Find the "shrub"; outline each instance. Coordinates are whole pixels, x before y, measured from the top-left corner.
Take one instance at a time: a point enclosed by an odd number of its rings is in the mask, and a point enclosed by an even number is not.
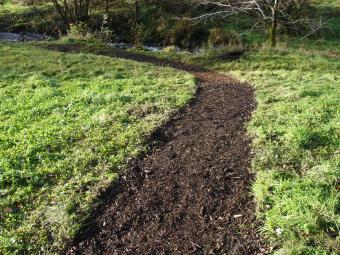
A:
[[[106,39],[105,35],[100,31],[96,31],[92,32],[86,23],[80,22],[75,24],[70,24],[68,29],[67,30],[67,34],[60,37],[60,40],[66,43],[73,43],[76,41],[84,41],[89,42],[98,43],[101,41],[105,41]]]
[[[87,24],[83,22],[79,22],[79,23],[70,24],[67,35],[67,37],[74,39],[83,39],[87,37],[91,34]]]
[[[47,1],[43,0],[12,0],[12,4],[18,5],[29,6],[35,5],[38,4],[43,4]],[[0,0],[0,4],[1,3],[1,0]],[[4,2],[6,1],[2,0]]]
[[[190,32],[191,28],[191,25],[189,21],[185,20],[181,21],[179,21],[175,23],[175,24],[170,32],[170,43],[174,45],[181,46],[187,46],[188,44],[188,36]]]
[[[195,48],[205,46],[208,40],[210,33],[208,29],[205,27],[200,25],[198,26],[194,26],[190,35],[190,41],[191,47]]]
[[[110,42],[114,36],[113,33],[113,31],[109,28],[108,23],[109,25],[109,16],[108,14],[104,14],[103,16],[103,20],[101,26],[100,32],[99,35],[99,39],[100,37],[101,41]]]
[[[172,45],[170,46],[165,47],[162,51],[166,53],[174,53],[178,51],[178,50],[177,46]]]
[[[201,51],[195,52],[194,57],[198,62],[203,63],[206,65],[208,65],[214,61],[218,59],[228,61],[230,60],[234,60],[239,58],[244,54],[245,50],[242,46],[237,46],[234,45],[230,46],[221,46],[212,48],[208,48]]]
[[[130,29],[131,31],[131,36],[135,47],[142,47],[144,42],[147,40],[150,35],[150,29],[145,27],[143,24],[137,23],[135,23],[134,21],[130,23],[131,25]]]
[[[227,31],[221,28],[215,28],[210,31],[210,35],[208,41],[209,46],[211,47],[215,47],[229,45],[241,44],[241,39],[238,33],[233,30],[227,30]]]
[[[171,25],[168,17],[160,17],[157,21],[155,28],[153,32],[153,39],[157,42],[162,42],[164,46],[168,44],[170,40],[171,30]]]
[[[200,46],[206,42],[209,35],[209,32],[204,26],[200,25],[193,25],[190,21],[186,20],[182,20],[175,23],[175,24],[172,29],[169,36],[170,40],[169,40],[172,45],[176,45],[182,47],[189,47],[194,48],[198,46]]]

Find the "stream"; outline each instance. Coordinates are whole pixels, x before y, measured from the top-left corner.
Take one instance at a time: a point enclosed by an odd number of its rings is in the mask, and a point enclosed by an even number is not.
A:
[[[48,39],[48,37],[44,35],[36,33],[26,32],[17,33],[7,32],[0,32],[0,41],[9,42],[16,42],[35,41],[40,41]]]
[[[43,41],[49,39],[50,37],[38,33],[24,32],[15,33],[11,32],[1,32],[0,30],[0,42],[20,42],[39,41]],[[130,49],[134,47],[134,45],[130,43],[126,43],[120,42],[121,43],[114,42],[112,43],[108,43],[107,45],[114,48],[125,50]],[[163,51],[164,47],[155,46],[151,45],[143,45],[141,48],[146,51],[159,52]],[[180,51],[180,49],[176,47],[176,51]]]

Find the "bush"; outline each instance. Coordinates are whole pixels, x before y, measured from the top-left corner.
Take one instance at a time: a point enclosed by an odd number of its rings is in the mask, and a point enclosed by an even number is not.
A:
[[[27,6],[30,6],[38,4],[43,4],[47,1],[43,0],[12,0],[12,4]],[[1,0],[0,0],[0,4],[1,2]],[[5,2],[4,0],[2,1]]]
[[[185,21],[180,21],[175,23],[175,24],[170,32],[170,37],[169,39],[171,44],[181,46],[186,46],[188,43],[188,34],[190,33],[190,29],[191,25],[190,25],[189,21],[183,20]]]
[[[133,21],[132,20],[130,31],[131,29],[131,34],[132,40],[136,48],[137,47],[142,47],[144,43],[148,38],[150,35],[150,29],[146,27],[142,24],[136,23]]]
[[[170,39],[171,29],[170,18],[166,17],[160,17],[157,21],[155,25],[155,28],[152,34],[153,34],[153,38],[155,42],[160,42],[164,44],[162,45],[166,45],[169,43]]]
[[[221,28],[215,28],[210,31],[210,37],[209,35],[208,43],[210,47],[215,47],[229,45],[234,45],[239,44],[242,42],[240,37],[238,33],[233,30],[227,30],[227,31]]]
[[[69,25],[69,30],[68,28],[67,33],[65,36],[61,36],[60,40],[66,43],[73,43],[77,41],[84,41],[93,43],[97,43],[101,42],[106,41],[107,38],[105,36],[101,31],[96,31],[92,32],[85,23],[81,22],[78,23]]]
[[[206,27],[200,25],[198,26],[194,26],[190,35],[190,41],[191,47],[195,48],[199,47],[206,46],[209,36],[210,32],[209,31]]]
[[[178,50],[177,46],[172,45],[170,46],[165,47],[162,51],[166,53],[174,53],[178,51]]]
[[[196,52],[194,56],[195,60],[206,65],[208,65],[214,61],[218,60],[216,59],[227,61],[238,59],[245,53],[245,49],[241,46],[232,45],[230,46],[221,46],[212,48],[208,48],[198,52]]]
[[[101,41],[108,42],[110,42],[113,38],[114,37],[113,32],[109,27],[108,25],[109,21],[109,16],[108,14],[104,14],[103,16],[103,20],[101,25],[100,34],[99,32],[98,36]]]
[[[201,25],[193,25],[190,21],[186,20],[182,20],[175,23],[169,37],[171,39],[169,40],[172,45],[176,45],[180,47],[184,47],[188,48],[189,47],[194,48],[198,46],[202,46],[207,40],[209,33],[207,29],[200,24]]]
[[[67,37],[74,39],[83,39],[87,37],[91,34],[87,24],[83,22],[79,22],[79,23],[70,24],[67,35]]]

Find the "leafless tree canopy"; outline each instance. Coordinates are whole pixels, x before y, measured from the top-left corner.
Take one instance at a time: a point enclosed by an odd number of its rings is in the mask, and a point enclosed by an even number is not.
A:
[[[87,21],[89,17],[89,13],[92,5],[93,0],[51,0],[60,16],[67,22],[73,23],[81,21]]]
[[[276,45],[276,35],[278,27],[283,25],[288,26],[297,27],[298,24],[306,23],[311,23],[311,21],[303,12],[304,8],[310,2],[307,0],[205,0],[201,1],[197,0],[190,1],[196,5],[205,7],[207,11],[203,14],[193,18],[197,20],[202,20],[212,18],[217,16],[224,17],[241,14],[248,14],[257,17],[254,27],[260,24],[264,24],[268,27],[269,35],[269,39],[272,45]]]
[[[255,14],[259,17],[266,21],[270,21],[273,20],[273,12],[277,11],[289,20],[291,12],[302,9],[306,4],[309,0],[218,0],[220,1],[212,0],[205,0],[201,1],[197,0],[192,0],[193,4],[200,5],[210,7],[211,11],[196,18],[198,19],[202,19],[218,15],[224,16],[228,16],[237,14],[242,13],[248,13],[250,12]]]

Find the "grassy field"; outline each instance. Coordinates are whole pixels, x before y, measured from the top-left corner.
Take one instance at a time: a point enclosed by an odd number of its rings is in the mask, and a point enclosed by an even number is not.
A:
[[[161,68],[150,65],[86,54],[69,54],[46,51],[26,44],[12,44],[0,43],[0,50],[0,240],[0,254],[36,254],[40,252],[50,254],[63,247],[65,240],[74,234],[87,214],[90,206],[98,193],[113,181],[128,159],[137,155],[146,149],[145,139],[153,130],[167,119],[170,111],[187,103],[195,91],[193,76],[168,68]]]
[[[340,250],[340,241],[339,237],[340,217],[339,192],[336,187],[340,174],[339,170],[340,122],[340,59],[288,49],[271,50],[265,49],[247,55],[239,61],[231,63],[216,63],[215,69],[232,73],[241,79],[251,82],[256,87],[258,104],[258,108],[249,126],[249,131],[253,137],[253,146],[255,154],[253,161],[253,169],[257,174],[257,180],[253,190],[258,203],[258,209],[259,215],[264,221],[263,233],[275,244],[282,248],[279,254],[338,254]]]

